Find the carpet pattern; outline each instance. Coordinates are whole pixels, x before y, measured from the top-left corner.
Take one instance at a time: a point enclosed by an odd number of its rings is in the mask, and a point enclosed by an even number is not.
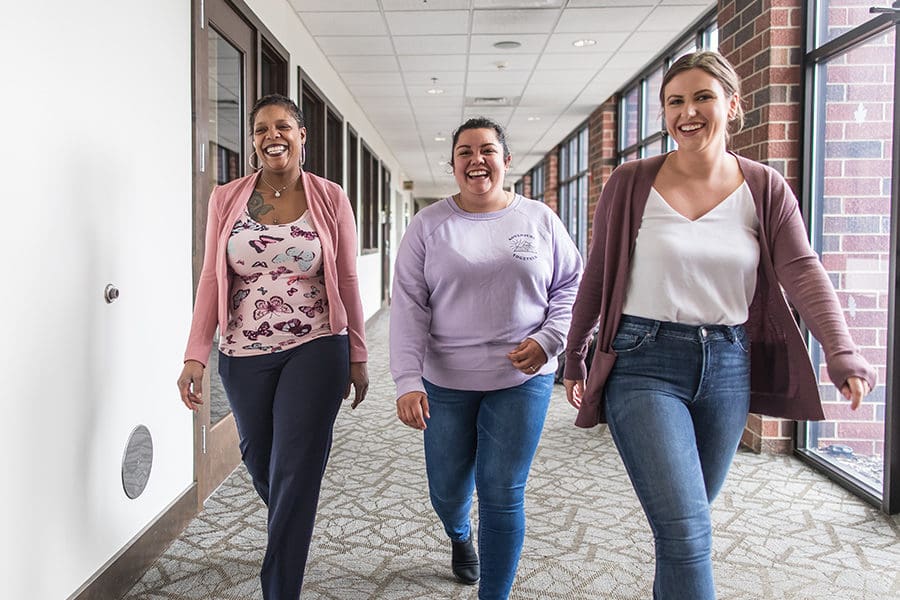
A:
[[[347,404],[339,414],[302,598],[337,600],[373,599],[396,600],[448,599],[475,600],[477,589],[455,584],[449,569],[449,544],[429,505],[420,433],[403,426],[394,416],[394,390],[387,366],[387,312],[381,312],[368,325],[371,385],[367,400],[353,412]],[[720,599],[873,600],[900,598],[900,517],[886,516],[791,457],[760,456],[741,451],[713,509],[715,573]],[[652,595],[653,557],[651,533],[605,426],[586,431],[573,427],[574,410],[566,403],[561,385],[557,387],[533,467],[527,494],[528,533],[511,599],[516,600],[649,599]],[[266,511],[242,466],[220,487],[181,536],[126,595],[127,599],[199,599],[234,600],[262,599],[257,575],[264,551]]]

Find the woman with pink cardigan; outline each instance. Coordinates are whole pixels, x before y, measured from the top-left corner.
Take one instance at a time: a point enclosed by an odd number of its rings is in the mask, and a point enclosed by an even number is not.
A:
[[[347,197],[338,185],[303,171],[306,134],[302,112],[292,100],[279,94],[262,97],[251,110],[253,147],[258,166],[254,173],[214,189],[209,204],[205,252],[183,370],[177,382],[183,403],[193,411],[203,402],[201,382],[217,325],[219,330],[219,371],[239,431],[241,455],[260,497],[268,506],[268,543],[261,571],[262,590],[265,600],[299,599],[321,484],[331,445],[333,425],[342,400],[355,387],[354,408],[364,399],[368,385],[364,323],[356,271],[357,241],[354,216]]]

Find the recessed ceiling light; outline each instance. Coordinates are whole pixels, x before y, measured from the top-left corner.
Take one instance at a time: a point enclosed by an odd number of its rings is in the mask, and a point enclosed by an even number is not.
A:
[[[446,141],[446,137],[444,136],[440,133],[439,133],[432,139],[437,142],[442,142]]]
[[[432,83],[432,87],[426,91],[431,95],[436,95],[443,94],[444,90],[436,86],[437,78],[433,76],[431,79]]]
[[[529,121],[538,121],[542,118],[539,116],[530,116],[526,118]]]
[[[597,44],[596,40],[590,39],[580,39],[573,42],[573,46],[578,47],[587,47],[592,46]]]
[[[515,49],[520,47],[521,43],[516,41],[508,40],[503,41],[499,41],[493,44],[494,47],[498,49],[507,50]]]

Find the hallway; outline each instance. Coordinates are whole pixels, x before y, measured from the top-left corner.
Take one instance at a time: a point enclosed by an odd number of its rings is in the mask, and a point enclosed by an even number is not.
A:
[[[420,435],[398,423],[393,410],[394,389],[387,370],[387,311],[379,312],[368,324],[371,387],[367,399],[355,412],[346,407],[338,417],[335,444],[327,474],[302,598],[344,600],[366,599],[403,600],[476,598],[476,589],[455,584],[449,570],[449,547],[428,502]],[[725,488],[714,506],[714,560],[720,598],[881,600],[900,597],[900,516],[888,517],[788,456],[762,456],[740,451]],[[512,599],[645,599],[651,596],[652,544],[648,528],[607,430],[579,430],[572,425],[574,415],[558,385],[528,486],[528,532]],[[242,600],[262,598],[257,577],[265,541],[265,510],[242,466],[206,502],[206,508],[125,597],[132,600],[191,599]]]

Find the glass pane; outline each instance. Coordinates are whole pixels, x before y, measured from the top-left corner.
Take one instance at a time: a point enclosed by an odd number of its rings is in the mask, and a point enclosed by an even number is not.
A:
[[[664,73],[661,68],[653,72],[645,81],[645,96],[644,108],[642,117],[643,125],[643,139],[662,130],[664,126],[663,123],[662,108],[659,99],[659,95]]]
[[[578,219],[579,223],[578,232],[578,247],[582,254],[586,256],[587,250],[588,226],[588,177],[585,175],[579,178],[579,195],[580,199],[578,207]]]
[[[620,142],[620,149],[626,148],[637,143],[638,139],[639,126],[638,117],[639,113],[638,96],[639,89],[636,85],[624,95],[620,112],[622,120]]]
[[[228,182],[241,176],[244,171],[244,136],[242,116],[245,112],[245,99],[243,95],[243,54],[210,26],[208,36],[209,64],[208,68],[209,102],[209,154],[207,171],[211,187]],[[213,346],[208,366],[210,375],[210,420],[213,425],[230,414],[230,408],[218,374],[217,361],[217,339]]]
[[[816,43],[817,47],[864,23],[877,16],[869,12],[869,7],[891,7],[891,0],[818,0],[816,4],[817,30]]]
[[[697,51],[696,42],[692,40],[684,46],[680,48],[673,54],[672,58],[672,62],[676,61],[679,58],[684,55]]]
[[[702,41],[703,49],[708,50],[717,50],[718,48],[719,34],[717,25],[715,23],[702,32]]]
[[[568,144],[568,149],[567,153],[568,157],[568,170],[566,174],[567,178],[570,178],[574,176],[578,173],[579,154],[578,153],[578,139],[577,136],[571,139]]]
[[[586,126],[579,134],[579,165],[578,172],[581,173],[588,170],[589,146],[589,131]]]
[[[817,76],[824,79],[825,97],[817,101],[816,130],[824,140],[824,147],[815,148],[821,168],[816,181],[815,214],[817,229],[821,231],[821,242],[817,244],[823,262],[837,290],[853,339],[878,372],[879,384],[855,413],[828,379],[822,352],[817,342],[810,347],[820,380],[820,388],[827,421],[809,424],[805,448],[819,455],[838,470],[852,476],[881,496],[883,475],[888,287],[890,220],[891,208],[894,53],[894,31],[889,32],[833,59],[820,67]]]
[[[243,153],[242,117],[244,102],[242,91],[242,53],[210,27],[209,33],[209,73],[209,135],[210,153],[207,170],[209,174],[211,186],[225,183],[242,175]]]
[[[643,152],[642,154],[644,158],[647,158],[661,154],[661,143],[652,143],[647,146],[643,147]]]

